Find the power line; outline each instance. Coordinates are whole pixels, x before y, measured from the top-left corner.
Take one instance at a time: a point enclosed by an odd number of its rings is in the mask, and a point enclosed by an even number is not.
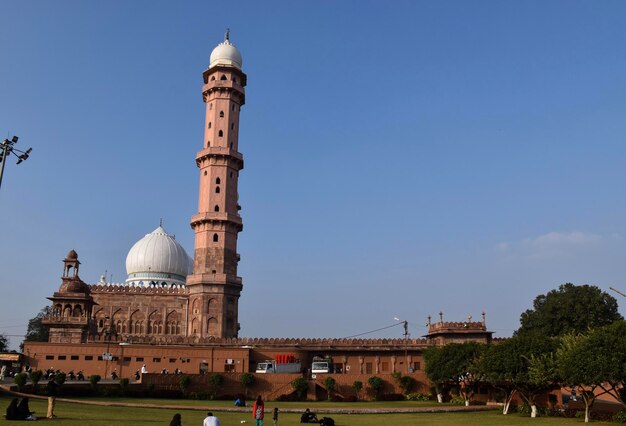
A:
[[[360,336],[377,332],[383,330],[398,326],[403,324],[402,322],[398,322],[391,325],[374,330],[358,334],[350,336],[342,337],[345,338],[352,338]]]

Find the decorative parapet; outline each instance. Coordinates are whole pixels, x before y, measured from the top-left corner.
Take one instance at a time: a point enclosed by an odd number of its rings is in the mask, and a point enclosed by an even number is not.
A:
[[[390,349],[414,349],[432,345],[427,339],[366,339],[334,338],[261,338],[243,337],[239,338],[193,337],[187,337],[175,335],[136,335],[120,333],[111,337],[111,341],[126,342],[140,344],[167,345],[219,346],[231,347],[235,346],[249,349],[254,347],[302,349],[315,348],[330,350],[345,350],[353,349],[358,350],[383,348]],[[109,337],[101,336],[95,336],[95,341],[107,341]]]
[[[455,331],[486,331],[486,325],[482,322],[436,322],[428,325],[428,334]]]
[[[188,295],[188,289],[185,287],[135,287],[122,284],[96,284],[92,285],[88,285],[92,294],[99,293],[116,293],[139,294],[165,294]]]

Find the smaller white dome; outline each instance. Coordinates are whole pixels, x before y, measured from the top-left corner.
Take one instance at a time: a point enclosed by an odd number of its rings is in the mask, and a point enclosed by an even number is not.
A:
[[[229,35],[227,31],[224,42],[220,43],[217,47],[215,47],[210,56],[210,63],[209,68],[219,65],[231,66],[241,70],[242,66],[242,57],[238,49],[230,42]]]
[[[180,244],[160,226],[133,245],[127,256],[126,267],[128,276],[126,281],[127,285],[170,287],[174,285],[186,285],[186,276],[192,273],[193,267],[192,260]]]

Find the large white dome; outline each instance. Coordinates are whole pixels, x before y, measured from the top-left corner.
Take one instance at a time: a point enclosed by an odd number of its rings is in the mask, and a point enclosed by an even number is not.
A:
[[[210,62],[209,69],[217,65],[222,65],[231,66],[241,70],[242,66],[242,57],[239,51],[229,40],[229,34],[227,31],[224,42],[220,43],[217,47],[215,47],[210,56]]]
[[[192,260],[180,244],[160,226],[133,245],[126,258],[126,268],[128,276],[126,281],[127,285],[140,286],[149,286],[170,287],[174,285],[186,285],[186,276],[192,273]]]

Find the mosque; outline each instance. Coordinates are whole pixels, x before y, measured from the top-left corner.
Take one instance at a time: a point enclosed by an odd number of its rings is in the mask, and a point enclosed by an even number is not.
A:
[[[254,372],[261,361],[287,356],[301,360],[303,373],[309,370],[314,357],[322,357],[332,361],[332,373],[351,376],[350,383],[359,375],[411,374],[424,381],[422,350],[428,346],[472,340],[490,343],[493,334],[486,327],[484,313],[481,321],[444,322],[441,312],[438,321],[428,323],[428,335],[418,339],[410,338],[406,329],[404,339],[341,339],[239,338],[238,304],[243,286],[242,278],[238,276],[237,238],[243,227],[238,200],[238,179],[245,162],[239,148],[239,124],[241,108],[245,103],[246,74],[242,70],[242,57],[227,33],[224,40],[211,53],[208,69],[203,72],[202,94],[206,109],[203,144],[195,156],[200,180],[198,208],[190,223],[195,235],[193,260],[179,243],[161,225],[134,244],[126,259],[127,279],[121,284],[107,283],[104,277],[96,284],[85,284],[79,276],[80,263],[77,252],[72,250],[65,256],[60,288],[48,298],[51,302],[50,314],[42,321],[49,329],[49,342],[24,342],[24,353],[33,368],[45,369],[78,370],[107,377],[115,370],[120,377],[130,377],[145,364],[149,372],[178,370],[188,374]],[[263,392],[269,398],[277,385]]]

